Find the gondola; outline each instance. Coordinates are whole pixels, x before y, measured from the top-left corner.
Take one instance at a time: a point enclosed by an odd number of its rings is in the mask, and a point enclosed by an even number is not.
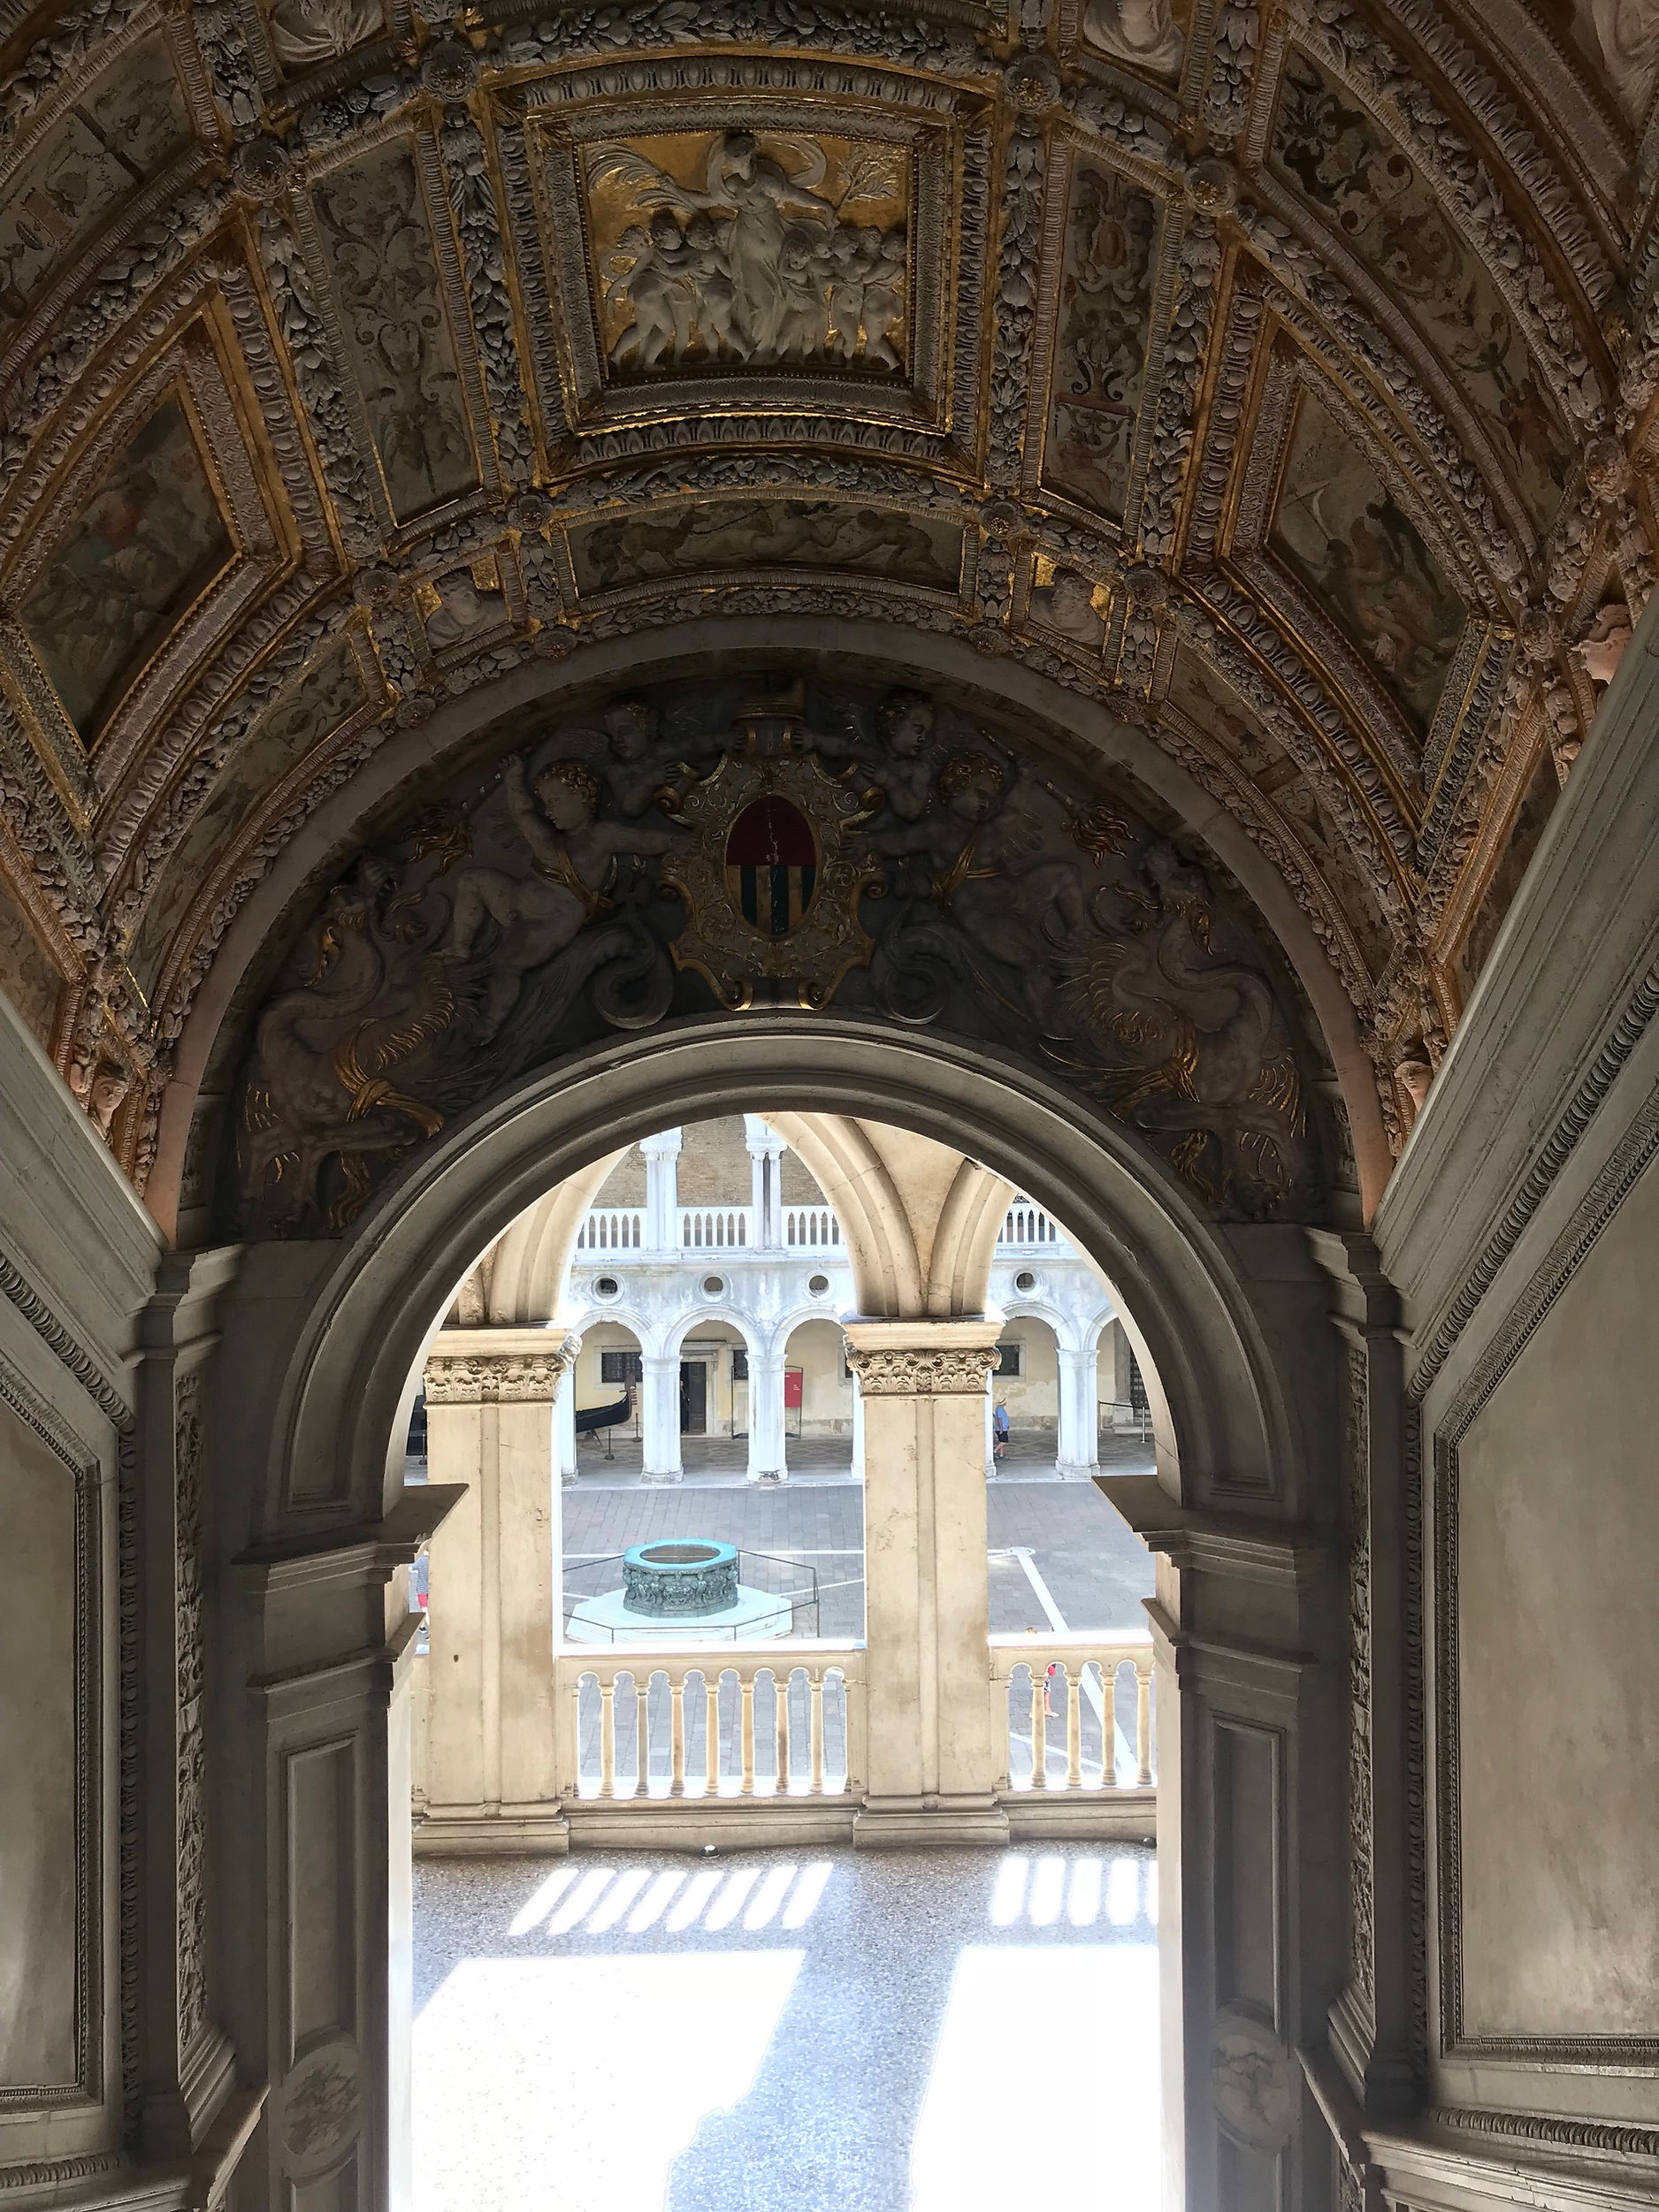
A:
[[[574,1416],[575,1430],[579,1435],[619,1426],[630,1417],[633,1401],[633,1387],[631,1384],[621,1400],[606,1405],[577,1410]]]

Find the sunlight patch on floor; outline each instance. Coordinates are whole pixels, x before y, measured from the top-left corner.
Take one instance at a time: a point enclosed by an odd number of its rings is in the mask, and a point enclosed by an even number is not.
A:
[[[789,1998],[804,1955],[795,1949],[462,1961],[448,1974],[414,2024],[417,2201],[445,2208],[477,2204],[479,2139],[487,2143],[491,2194],[520,2212],[661,2212],[675,2162],[708,2115],[728,2110],[748,2094]]]
[[[1157,2212],[1157,1953],[1152,1945],[998,1946],[966,1948],[959,1956],[915,2134],[911,2212],[1004,2212],[1021,2204],[1064,2212]]]

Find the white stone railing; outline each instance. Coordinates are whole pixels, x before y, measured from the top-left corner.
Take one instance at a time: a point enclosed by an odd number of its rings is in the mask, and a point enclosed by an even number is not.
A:
[[[1143,1634],[1105,1639],[1042,1639],[1029,1635],[991,1638],[993,1726],[1007,1730],[1008,1762],[1002,1787],[1009,1794],[1035,1791],[1100,1794],[1148,1789],[1154,1782],[1151,1703],[1152,1661],[1150,1636]],[[1135,1729],[1128,1758],[1120,1758],[1115,1701],[1119,1674],[1127,1667],[1135,1676]]]
[[[1004,1228],[998,1239],[998,1250],[1069,1247],[1067,1240],[1057,1223],[1032,1201],[1019,1198],[1007,1210]]]
[[[783,1247],[791,1251],[837,1251],[843,1247],[839,1226],[833,1211],[826,1207],[790,1207],[784,1209]]]
[[[753,1209],[747,1206],[681,1209],[681,1246],[689,1250],[713,1250],[747,1249],[753,1247],[754,1235]]]
[[[646,1209],[638,1207],[591,1208],[578,1230],[576,1248],[579,1252],[639,1251],[644,1243]]]
[[[865,1653],[860,1649],[796,1642],[765,1652],[704,1648],[691,1652],[563,1652],[555,1659],[555,1768],[561,1796],[577,1803],[636,1804],[666,1800],[807,1799],[851,1804],[861,1792],[865,1736]]]

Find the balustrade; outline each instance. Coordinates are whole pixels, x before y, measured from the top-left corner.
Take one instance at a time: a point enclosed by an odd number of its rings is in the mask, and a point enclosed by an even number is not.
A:
[[[576,1247],[578,1252],[640,1250],[644,1238],[645,1209],[616,1207],[590,1209],[578,1230]]]
[[[1145,1790],[1154,1784],[1151,1699],[1153,1666],[1150,1637],[1142,1636],[1112,1639],[1044,1641],[1029,1636],[991,1639],[992,1698],[997,1724],[1005,1729],[1009,1752],[1003,1789],[1079,1793]],[[1117,1712],[1120,1676],[1128,1668],[1134,1680],[1134,1733],[1119,1726]],[[1119,1735],[1129,1750],[1128,1760],[1119,1759]]]
[[[998,1248],[1015,1247],[1023,1249],[1038,1247],[1056,1247],[1066,1243],[1063,1233],[1052,1218],[1029,1201],[1021,1199],[1015,1201],[1006,1213],[1004,1227],[998,1239]]]
[[[562,1796],[581,1802],[621,1803],[700,1798],[852,1801],[861,1789],[865,1702],[862,1651],[805,1650],[798,1644],[776,1653],[563,1654],[555,1661],[556,1761]]]
[[[784,1244],[786,1248],[794,1251],[826,1251],[839,1249],[842,1242],[838,1223],[833,1212],[826,1208],[791,1208],[784,1209]]]
[[[681,1246],[691,1250],[747,1249],[751,1245],[753,1223],[751,1207],[682,1209],[681,1221]]]

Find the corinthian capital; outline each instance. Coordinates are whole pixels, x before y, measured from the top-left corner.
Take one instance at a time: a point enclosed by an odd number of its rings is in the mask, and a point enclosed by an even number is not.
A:
[[[858,1376],[865,1396],[926,1396],[982,1394],[990,1373],[999,1364],[996,1346],[999,1320],[982,1318],[932,1321],[849,1321],[845,1325],[848,1364]]]
[[[978,1348],[921,1348],[866,1350],[848,1348],[848,1364],[858,1376],[865,1396],[894,1395],[926,1396],[983,1393],[988,1376],[999,1363],[995,1346]]]
[[[551,1402],[557,1394],[559,1381],[579,1348],[580,1339],[554,1331],[505,1329],[444,1330],[436,1340],[424,1372],[427,1405]]]

